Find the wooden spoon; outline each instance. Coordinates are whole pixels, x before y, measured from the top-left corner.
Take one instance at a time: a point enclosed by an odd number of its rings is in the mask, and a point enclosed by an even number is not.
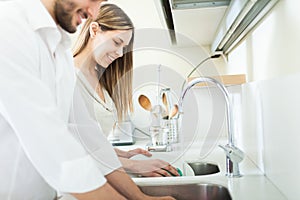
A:
[[[166,113],[169,113],[168,105],[167,98],[165,93],[163,93],[162,96],[162,101],[166,109]]]
[[[172,119],[178,112],[178,106],[176,103],[172,108],[169,114],[169,118],[167,119]]]
[[[140,95],[138,99],[139,103],[145,110],[150,111],[151,111],[152,107],[151,103],[149,99],[149,98],[144,95]]]

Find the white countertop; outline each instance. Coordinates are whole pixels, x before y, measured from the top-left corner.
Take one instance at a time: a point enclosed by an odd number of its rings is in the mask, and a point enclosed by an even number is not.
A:
[[[233,200],[245,200],[249,199],[262,200],[282,200],[287,198],[269,181],[269,180],[246,155],[245,159],[240,163],[240,171],[243,176],[239,178],[229,178],[225,176],[225,154],[221,148],[216,147],[206,158],[201,160],[201,161],[218,164],[220,172],[212,175],[192,176],[173,177],[133,178],[136,184],[141,186],[148,185],[167,185],[195,183],[209,183],[218,184],[227,187],[231,195]],[[183,161],[199,160],[198,156],[199,154],[195,148],[192,148],[184,153],[180,158],[173,162],[168,161],[173,165],[180,168],[182,165]],[[119,146],[118,148],[125,150],[128,150],[140,147],[141,148],[145,148],[145,146],[148,141],[137,141],[134,145],[126,146]],[[164,155],[162,159],[166,157],[169,153],[172,158],[177,152],[163,152],[162,155]],[[155,152],[155,158],[159,157],[160,152]]]

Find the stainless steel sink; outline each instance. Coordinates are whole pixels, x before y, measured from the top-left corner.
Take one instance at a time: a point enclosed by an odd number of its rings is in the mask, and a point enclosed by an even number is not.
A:
[[[220,185],[214,184],[200,183],[202,184],[193,184],[171,185],[149,186],[139,186],[140,189],[146,194],[154,196],[171,196],[178,200],[230,200],[232,199],[228,190],[226,187]]]
[[[187,164],[191,167],[194,172],[195,176],[204,175],[212,174],[220,172],[219,167],[217,165],[209,163],[203,162],[188,162]]]

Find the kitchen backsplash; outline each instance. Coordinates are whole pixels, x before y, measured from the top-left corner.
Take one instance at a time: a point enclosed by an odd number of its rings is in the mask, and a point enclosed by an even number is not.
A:
[[[288,199],[299,199],[300,195],[299,184],[300,186],[300,158],[299,160],[300,147],[300,73],[270,80],[251,82],[241,85],[231,86],[227,87],[230,93],[233,104],[234,112],[234,123],[235,137],[237,144],[245,153],[271,181]],[[217,125],[216,131],[221,137],[226,138],[227,131],[226,126],[224,99],[216,88],[201,87],[199,88],[194,88],[192,93],[187,96],[184,103],[184,107],[183,134],[185,135],[186,145],[194,141],[206,140],[211,127]],[[217,117],[219,123],[215,124],[212,120]],[[209,151],[209,149],[200,149],[202,151]],[[212,142],[217,137],[211,137]]]
[[[243,124],[243,132],[241,140],[243,150],[260,168],[265,174],[279,189],[289,199],[299,199],[300,195],[299,184],[300,186],[300,161],[299,156],[300,148],[300,134],[299,130],[300,120],[300,73],[270,80],[261,81],[244,84],[242,88],[242,102]]]

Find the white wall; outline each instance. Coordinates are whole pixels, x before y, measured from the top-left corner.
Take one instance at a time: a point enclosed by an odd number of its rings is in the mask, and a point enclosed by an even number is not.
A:
[[[176,45],[172,45],[170,40],[169,33],[167,30],[155,28],[141,29],[136,29],[134,48],[134,68],[153,65],[155,70],[158,65],[160,64],[181,75],[181,80],[172,80],[175,82],[179,82],[181,83],[192,70],[195,67],[203,60],[210,56],[207,48],[195,45],[190,47],[177,47]],[[226,64],[222,57],[217,59],[207,61],[201,65],[198,69],[192,76],[199,76],[201,75],[210,76],[208,75],[215,76],[226,73],[225,68]],[[140,76],[149,76],[149,74],[133,74]],[[183,34],[181,37],[185,37]],[[156,76],[155,74],[152,75]]]
[[[244,42],[229,55],[228,73],[246,72],[248,81],[254,81],[243,86],[244,129],[243,138],[243,146],[248,156],[265,172],[267,177],[286,195],[288,199],[299,199],[300,195],[299,187],[300,173],[299,148],[300,144],[299,127],[300,95],[299,97],[300,75],[300,61],[298,52],[300,41],[300,1],[296,0],[281,0],[272,11]]]
[[[300,1],[296,0],[280,0],[272,11],[253,33],[249,35],[245,41],[229,55],[228,73],[234,73],[237,71],[242,71],[247,72],[248,78],[249,81],[269,79],[294,73],[300,71],[299,47],[300,41],[300,14],[299,16]]]

